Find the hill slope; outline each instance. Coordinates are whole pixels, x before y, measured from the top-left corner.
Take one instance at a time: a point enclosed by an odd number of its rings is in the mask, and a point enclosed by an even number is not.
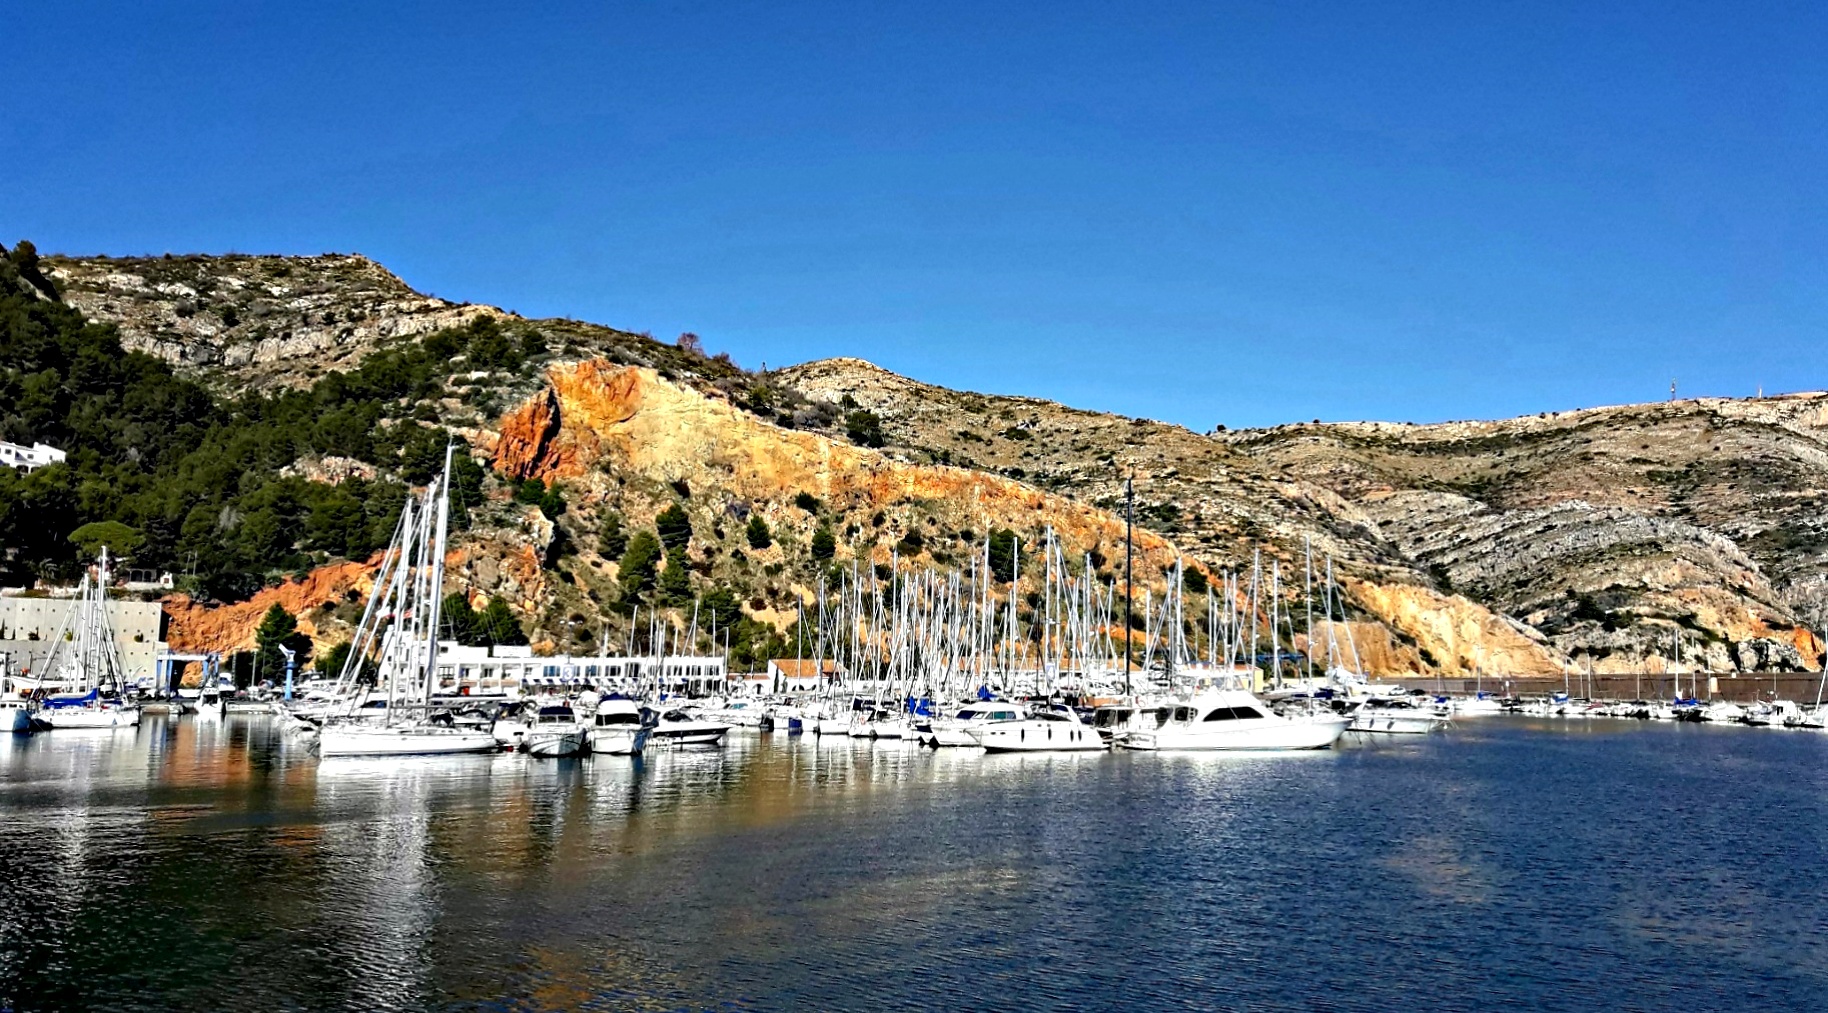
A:
[[[314,530],[321,491],[415,481],[414,448],[446,433],[461,437],[488,468],[476,478],[454,573],[473,600],[507,599],[536,640],[558,649],[627,629],[632,609],[710,610],[741,626],[746,651],[765,652],[833,561],[812,558],[813,534],[832,531],[837,563],[886,564],[893,545],[916,565],[958,566],[992,527],[1035,539],[1050,525],[1072,549],[1108,561],[1120,551],[1123,477],[1135,474],[1142,581],[1158,588],[1176,552],[1208,572],[1278,560],[1294,602],[1308,554],[1336,560],[1365,657],[1380,672],[1555,672],[1572,660],[1603,671],[1655,666],[1678,630],[1714,670],[1816,667],[1821,644],[1801,626],[1822,600],[1825,398],[1682,402],[1443,426],[1301,425],[1214,435],[1030,399],[950,391],[898,376],[856,359],[825,360],[757,376],[682,345],[574,321],[538,320],[423,296],[363,257],[44,258],[65,303],[214,393],[223,427],[295,395],[348,412],[348,375],[361,391],[405,361],[418,371],[355,421],[361,453],[271,427],[243,470],[293,476],[299,531]],[[359,576],[346,569],[263,593],[297,611],[323,643],[343,635]],[[261,504],[205,486],[169,508],[150,491],[123,517],[160,537],[152,515],[176,510],[172,544],[143,551],[175,560],[188,516],[238,521]],[[647,561],[648,574],[623,574],[627,539],[676,506],[692,532],[674,562]],[[229,614],[186,603],[179,635],[198,645],[245,646],[256,607]],[[271,543],[284,562],[265,576],[337,565],[372,538]],[[758,547],[747,534],[754,515],[773,537]],[[184,537],[224,539],[233,525]]]

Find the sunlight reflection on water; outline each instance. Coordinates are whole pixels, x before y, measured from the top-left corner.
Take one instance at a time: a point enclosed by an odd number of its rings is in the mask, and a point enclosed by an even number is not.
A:
[[[138,730],[0,739],[0,863],[16,886],[0,913],[0,1001],[16,1008],[245,1009],[1113,1008],[1530,1008],[1751,1009],[1818,1004],[1828,993],[1823,913],[1828,736],[1598,722],[1569,725],[1489,719],[1423,739],[1351,740],[1334,752],[1273,756],[1082,754],[988,756],[898,743],[737,734],[726,748],[544,762],[514,756],[319,762],[260,717],[149,722]]]

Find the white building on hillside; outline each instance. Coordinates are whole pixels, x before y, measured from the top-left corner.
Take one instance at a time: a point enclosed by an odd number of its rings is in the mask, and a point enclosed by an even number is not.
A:
[[[10,467],[25,473],[51,464],[64,462],[67,457],[66,452],[42,443],[34,443],[31,447],[0,441],[0,467]]]

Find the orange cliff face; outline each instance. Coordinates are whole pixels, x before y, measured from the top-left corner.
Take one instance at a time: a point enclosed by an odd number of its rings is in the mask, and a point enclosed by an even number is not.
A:
[[[215,607],[202,606],[181,593],[165,599],[163,605],[169,619],[167,638],[173,650],[187,653],[212,651],[224,654],[255,648],[255,632],[268,610],[276,603],[298,618],[300,632],[308,635],[321,650],[320,638],[326,631],[320,631],[308,613],[324,605],[342,601],[352,591],[365,596],[370,589],[378,558],[365,563],[345,562],[315,568],[302,582],[292,580],[263,590],[247,601]]]
[[[668,382],[652,370],[594,360],[551,368],[548,388],[502,419],[492,457],[497,468],[514,477],[565,481],[574,486],[599,485],[605,466],[665,481],[686,480],[694,487],[716,487],[745,500],[780,503],[805,490],[841,511],[872,511],[918,502],[945,505],[965,524],[982,523],[1024,530],[1051,523],[1069,553],[1123,545],[1123,519],[1103,510],[999,476],[961,468],[900,462],[878,452],[816,434],[771,426],[721,401]],[[1168,568],[1177,549],[1159,534],[1138,528],[1134,535],[1139,567]]]

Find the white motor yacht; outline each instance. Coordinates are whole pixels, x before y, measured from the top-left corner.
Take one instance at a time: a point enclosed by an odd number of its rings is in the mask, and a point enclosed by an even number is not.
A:
[[[1117,741],[1126,748],[1141,750],[1282,751],[1330,748],[1335,744],[1347,727],[1347,718],[1329,713],[1289,718],[1275,714],[1268,705],[1244,689],[1217,690],[1169,707],[1157,727],[1134,730]]]
[[[1109,745],[1093,726],[1084,722],[1069,708],[1062,705],[1037,709],[1024,719],[981,721],[969,729],[969,733],[988,752],[1095,751],[1108,749]]]
[[[621,755],[635,755],[641,753],[647,742],[651,728],[643,720],[641,708],[636,702],[624,697],[611,697],[601,701],[597,707],[589,737],[590,750],[598,754]]]
[[[1365,701],[1350,713],[1348,729],[1353,731],[1398,734],[1426,734],[1445,726],[1451,719],[1423,700],[1415,697],[1375,697]]]
[[[523,741],[524,748],[532,756],[550,758],[574,756],[584,751],[588,732],[587,727],[568,703],[541,705],[535,713]]]
[[[652,745],[695,746],[719,746],[729,729],[729,725],[721,722],[700,718],[678,709],[670,709],[665,711],[655,712],[649,722],[652,726],[648,740]]]
[[[1026,717],[1026,710],[1022,705],[1003,701],[989,701],[969,704],[960,708],[950,717],[936,717],[932,719],[925,741],[936,746],[947,746],[977,748],[981,744],[971,731],[987,722],[1014,721]]]

